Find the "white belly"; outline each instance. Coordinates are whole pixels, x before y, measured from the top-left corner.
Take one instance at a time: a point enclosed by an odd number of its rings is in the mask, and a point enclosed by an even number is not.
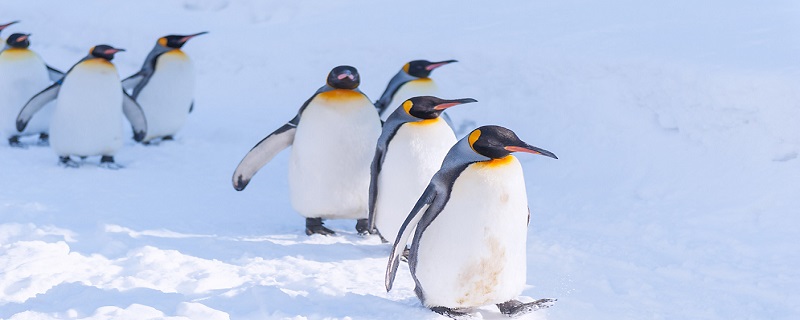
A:
[[[50,85],[48,74],[45,64],[37,54],[27,49],[8,49],[0,53],[0,133],[6,136],[17,135],[16,118],[24,105],[36,94]],[[25,132],[30,134],[47,132],[53,109],[53,103],[50,103],[34,115],[27,126]]]
[[[385,113],[383,120],[386,120],[390,114],[406,100],[413,97],[422,96],[438,96],[438,88],[434,82],[429,78],[424,78],[422,79],[412,80],[402,85],[397,91],[393,97],[387,108],[389,111]]]
[[[396,237],[399,229],[418,199],[429,183],[431,178],[439,169],[445,156],[449,150],[457,141],[452,129],[440,117],[430,123],[408,123],[401,126],[388,146],[381,172],[378,178],[378,191],[375,210],[375,223],[382,236],[392,242]]]
[[[376,109],[368,99],[359,93],[347,90],[337,90],[318,95],[308,106],[303,113],[295,135],[289,167],[289,182],[292,204],[295,210],[303,216],[339,219],[359,219],[366,218],[370,168],[381,126]]]
[[[518,296],[523,290],[526,280],[526,240],[528,209],[522,170],[518,161],[512,155],[504,165],[471,164],[456,180],[449,201],[441,213],[426,229],[420,240],[417,258],[416,276],[423,290],[426,306],[443,306],[451,308],[465,308],[505,302]]]
[[[179,50],[174,50],[163,54],[158,57],[154,73],[137,97],[137,101],[142,108],[146,117],[148,129],[145,141],[155,138],[176,134],[183,126],[188,116],[190,106],[193,100],[195,75],[192,63],[188,57]]]
[[[51,125],[50,142],[53,149],[59,156],[74,155],[83,156],[106,155],[113,155],[122,146],[123,138],[122,90],[120,80],[115,67],[110,62],[93,59],[82,62],[73,68],[66,78],[59,92],[56,106]]]

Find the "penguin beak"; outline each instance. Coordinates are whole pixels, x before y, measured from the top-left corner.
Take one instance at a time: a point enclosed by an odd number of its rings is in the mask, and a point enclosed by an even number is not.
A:
[[[355,76],[354,74],[353,74],[349,71],[345,71],[345,73],[339,74],[337,77],[338,80],[342,80],[346,78],[349,78],[350,80],[354,80]]]
[[[464,98],[466,99],[446,100],[440,104],[436,105],[433,109],[438,111],[447,109],[448,108],[458,105],[468,103],[477,102],[477,100],[470,98]]]
[[[523,146],[506,146],[505,149],[511,152],[522,152],[541,155],[553,158],[558,159],[555,154],[547,150],[536,147],[520,141]]]
[[[17,38],[17,42],[22,42],[26,40],[31,34],[27,34]]]
[[[2,25],[0,25],[0,31],[1,31],[9,26],[20,22],[21,21],[12,21],[12,22]]]
[[[113,48],[109,49],[106,49],[103,54],[112,55],[118,52],[122,52],[126,51],[125,49],[117,48]]]
[[[182,43],[184,43],[193,38],[197,36],[203,35],[209,33],[205,31],[203,32],[202,32],[190,35],[185,36],[179,41]]]
[[[431,71],[437,68],[450,63],[457,62],[457,60],[445,60],[447,61],[443,61],[429,64],[424,68],[428,71]]]

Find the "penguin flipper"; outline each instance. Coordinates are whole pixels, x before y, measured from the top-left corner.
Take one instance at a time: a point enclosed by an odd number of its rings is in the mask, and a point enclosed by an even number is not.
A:
[[[189,109],[189,113],[192,113],[194,108],[194,101],[192,101],[192,102]]]
[[[145,116],[143,110],[133,98],[123,90],[123,113],[131,124],[134,135],[133,139],[138,142],[140,142],[145,138],[147,130],[147,125]]]
[[[378,187],[378,177],[382,168],[383,156],[385,152],[385,148],[379,143],[374,156],[370,169],[370,178],[368,204],[368,229],[370,233],[373,233],[376,227],[375,224],[375,207],[377,199]]]
[[[407,241],[415,227],[419,222],[423,215],[429,210],[430,206],[436,198],[437,194],[435,186],[430,183],[405,220],[399,231],[393,246],[391,255],[390,255],[385,276],[385,284],[387,292],[391,290],[396,273],[400,260],[400,256],[406,246]]]
[[[48,65],[47,64],[48,75],[50,80],[55,82],[60,80],[64,77],[65,73]]]
[[[279,152],[293,144],[297,125],[294,119],[293,120],[277,129],[259,142],[249,151],[241,161],[234,172],[232,181],[234,189],[238,191],[244,190],[251,179],[258,171],[262,167],[274,158]]]
[[[58,95],[61,84],[57,82],[33,96],[22,108],[16,120],[16,127],[19,132],[23,131],[34,114],[44,107],[48,103],[56,99]]]
[[[144,75],[141,71],[134,74],[123,80],[122,81],[122,86],[125,91],[132,90],[144,79]]]

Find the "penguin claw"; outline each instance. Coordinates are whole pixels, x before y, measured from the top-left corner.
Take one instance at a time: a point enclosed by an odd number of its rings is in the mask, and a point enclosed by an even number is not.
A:
[[[59,164],[61,166],[67,168],[79,168],[80,164],[69,157],[65,157],[60,157]]]
[[[49,135],[44,133],[41,133],[39,139],[37,142],[37,146],[41,146],[45,147],[49,146]]]
[[[517,300],[510,300],[506,302],[496,305],[504,315],[514,318],[525,314],[539,310],[548,308],[554,305],[557,299],[551,299],[547,298],[545,299],[540,299],[532,302],[524,303]]]
[[[429,309],[441,315],[454,319],[475,319],[475,316],[467,312],[457,310],[445,307],[432,307]]]
[[[355,228],[359,235],[361,236],[365,236],[369,234],[370,234],[369,229],[368,219],[358,219]]]
[[[306,229],[305,231],[308,236],[315,234],[319,234],[327,236],[330,235],[335,235],[334,231],[323,226],[322,218],[306,218]]]
[[[9,146],[12,147],[24,149],[28,147],[27,146],[19,141],[19,136],[12,136],[12,137],[8,139]]]

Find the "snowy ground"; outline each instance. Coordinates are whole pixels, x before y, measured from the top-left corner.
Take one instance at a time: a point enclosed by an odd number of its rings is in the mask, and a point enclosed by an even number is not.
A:
[[[198,67],[196,109],[176,141],[149,148],[129,142],[116,157],[126,168],[115,172],[96,167],[94,158],[78,170],[62,169],[50,148],[0,149],[0,319],[271,319],[275,318],[436,319],[416,299],[408,270],[402,265],[393,292],[385,293],[382,280],[389,248],[374,238],[357,237],[351,221],[330,222],[340,237],[305,237],[302,218],[291,210],[287,192],[285,152],[264,168],[244,192],[235,192],[228,181],[237,163],[256,141],[291,118],[334,65],[350,64],[360,69],[363,91],[376,100],[389,79],[408,59],[460,60],[433,73],[447,98],[473,97],[481,102],[452,109],[454,120],[507,126],[528,142],[557,153],[559,160],[521,155],[533,214],[528,240],[528,285],[525,297],[560,299],[554,308],[529,315],[529,319],[800,319],[800,214],[800,19],[800,5],[795,1],[571,1],[463,2],[419,0],[377,5],[371,1],[323,2],[196,0],[170,1],[14,1],[0,4],[0,22],[23,20],[4,33],[31,32],[32,48],[53,66],[66,70],[95,44],[106,43],[129,49],[114,59],[123,77],[135,71],[160,35],[211,31],[184,47]],[[487,308],[479,315],[486,319],[502,319],[495,309]]]

